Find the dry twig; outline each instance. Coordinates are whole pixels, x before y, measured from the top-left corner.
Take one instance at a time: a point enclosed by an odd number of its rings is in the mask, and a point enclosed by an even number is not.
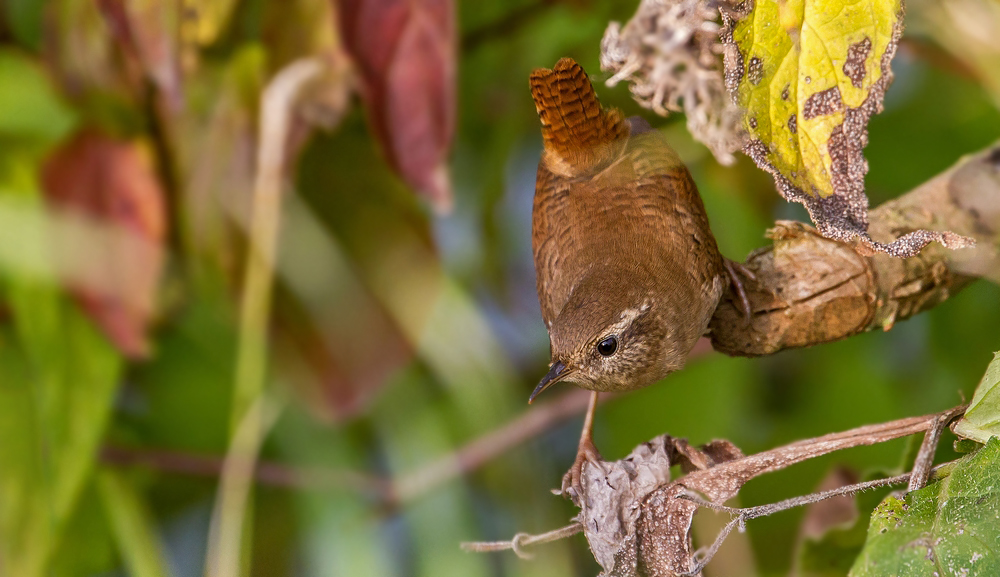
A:
[[[583,529],[595,557],[607,575],[626,577],[645,575],[653,576],[698,575],[733,529],[742,528],[747,520],[815,502],[872,488],[923,479],[917,483],[922,485],[931,471],[929,467],[941,430],[964,411],[964,407],[957,407],[941,413],[872,425],[801,441],[746,457],[728,441],[715,441],[700,448],[693,448],[683,440],[664,435],[639,446],[627,457],[619,461],[585,465],[583,475],[583,494],[573,496],[581,511],[575,520]],[[736,495],[743,485],[754,477],[841,449],[879,443],[920,432],[927,433],[913,473],[844,487],[757,507],[738,509],[726,507],[723,503]],[[692,549],[691,524],[699,505],[735,515],[711,546],[701,554]],[[475,545],[466,549],[480,551],[499,550],[524,545],[523,538],[514,541]],[[670,467],[678,463],[687,474],[675,480],[670,479]],[[567,529],[564,533],[549,533],[559,538],[576,533]]]

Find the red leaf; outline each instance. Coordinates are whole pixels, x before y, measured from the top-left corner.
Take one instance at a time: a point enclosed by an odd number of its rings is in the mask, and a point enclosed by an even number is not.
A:
[[[135,145],[92,131],[82,131],[51,155],[43,167],[42,180],[46,196],[54,210],[67,216],[89,222],[94,229],[106,233],[89,235],[98,246],[84,247],[65,246],[80,262],[72,263],[73,272],[68,277],[69,288],[89,315],[124,354],[135,359],[147,355],[149,349],[146,331],[154,312],[156,292],[164,261],[164,242],[167,224],[162,190],[156,177]]]
[[[428,198],[439,211],[447,211],[451,204],[451,189],[447,169],[447,160],[455,125],[455,20],[453,0],[337,0],[339,7],[339,24],[346,49],[355,61],[362,80],[362,92],[371,126],[389,162],[406,182]]]
[[[152,1],[97,0],[97,5],[111,34],[128,60],[133,64],[138,64],[145,75],[162,93],[172,110],[178,110],[182,104],[180,55],[178,47],[179,9],[176,3]]]

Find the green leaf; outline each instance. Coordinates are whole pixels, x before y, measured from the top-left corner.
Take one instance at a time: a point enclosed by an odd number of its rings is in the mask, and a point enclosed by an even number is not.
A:
[[[168,574],[161,546],[155,531],[152,517],[139,494],[120,472],[105,467],[97,475],[97,482],[101,498],[117,541],[120,552],[132,577],[164,577]]]
[[[727,84],[745,113],[744,124],[749,137],[743,149],[761,169],[773,174],[779,192],[788,200],[803,203],[823,235],[846,241],[859,236],[869,247],[900,257],[914,255],[932,239],[958,249],[968,241],[952,233],[917,231],[886,245],[872,240],[868,235],[867,209],[864,180],[868,167],[862,151],[868,140],[867,125],[871,116],[881,111],[884,94],[893,77],[890,67],[902,30],[902,0],[755,0],[749,13],[728,15],[722,37],[727,46]]]
[[[7,574],[29,577],[44,574],[93,469],[99,443],[109,417],[121,367],[120,356],[80,311],[54,287],[30,282],[21,278],[5,278],[6,296],[14,322],[14,330],[0,332],[0,482],[0,556]]]
[[[34,50],[39,50],[42,42],[42,27],[46,2],[35,0],[6,0],[0,7],[12,34],[16,40],[25,46]]]
[[[1000,444],[1000,440],[993,438],[979,452],[962,458],[951,467],[946,477],[922,489],[908,493],[901,499],[890,496],[877,507],[872,515],[866,544],[850,572],[850,577],[963,577],[1000,575]]]
[[[993,359],[978,386],[971,402],[963,417],[954,428],[955,433],[969,439],[985,444],[991,436],[1000,436],[1000,352],[996,352]]]
[[[21,53],[8,49],[0,51],[0,136],[20,138],[47,143],[57,141],[68,133],[76,121],[74,113],[63,101],[44,70],[37,62]]]

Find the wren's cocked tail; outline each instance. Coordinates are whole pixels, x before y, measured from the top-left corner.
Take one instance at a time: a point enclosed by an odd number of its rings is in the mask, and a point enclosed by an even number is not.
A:
[[[606,165],[618,155],[630,130],[621,111],[614,109],[607,110],[602,108],[586,74],[576,62],[569,58],[562,58],[552,70],[538,68],[530,75],[530,85],[537,112],[541,121],[544,146],[544,161],[550,170],[564,176],[571,176],[593,172]]]
[[[562,58],[552,70],[535,70],[530,77],[531,92],[542,126],[544,148],[538,168],[532,220],[532,243],[541,313],[549,334],[553,364],[531,395],[531,399],[556,382],[566,381],[594,391],[626,391],[650,385],[682,367],[698,339],[705,334],[711,317],[729,282],[725,265],[712,234],[700,196],[686,167],[657,131],[640,122],[630,124],[619,110],[602,108],[584,70],[570,58]],[[570,486],[577,487],[583,464],[597,455],[586,425],[580,442],[581,454],[570,473]]]

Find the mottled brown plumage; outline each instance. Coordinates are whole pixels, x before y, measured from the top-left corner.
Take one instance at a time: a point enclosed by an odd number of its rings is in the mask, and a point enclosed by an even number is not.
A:
[[[661,136],[640,119],[624,120],[619,110],[603,110],[582,67],[565,57],[551,70],[536,70],[531,77],[532,94],[541,120],[545,149],[538,169],[533,214],[533,244],[538,293],[544,321],[549,331],[553,364],[566,365],[552,381],[569,381],[595,391],[623,391],[646,386],[681,368],[694,344],[704,333],[726,285],[726,269],[709,226],[704,207],[689,172]],[[601,355],[596,345],[613,335],[619,343],[613,355]]]
[[[602,109],[585,71],[574,61],[563,57],[552,70],[538,69],[530,77],[531,92],[542,124],[544,149],[538,169],[533,211],[532,235],[538,294],[544,322],[549,330],[552,364],[530,398],[556,382],[567,381],[593,391],[575,463],[563,480],[563,491],[576,498],[584,462],[600,457],[590,435],[599,391],[622,391],[644,387],[681,368],[698,339],[703,335],[726,286],[727,267],[710,230],[704,207],[689,172],[659,133],[639,118],[625,120],[620,111]]]

